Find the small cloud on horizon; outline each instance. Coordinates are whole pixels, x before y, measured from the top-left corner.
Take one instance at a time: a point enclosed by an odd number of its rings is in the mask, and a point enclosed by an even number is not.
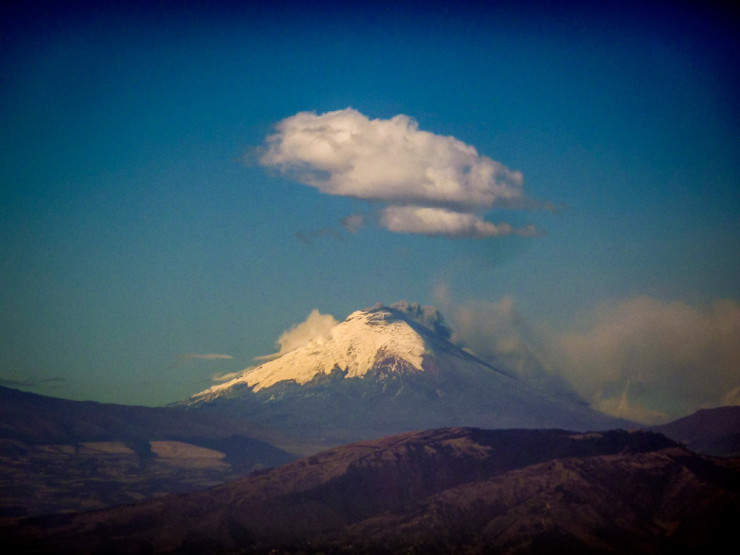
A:
[[[46,384],[63,383],[67,381],[66,379],[61,377],[43,378],[36,378],[32,377],[25,379],[14,379],[10,378],[0,379],[0,385],[13,388],[36,388],[44,386]]]
[[[488,238],[514,234],[529,237],[541,234],[533,225],[517,228],[505,222],[495,224],[484,220],[483,215],[491,209],[552,209],[552,203],[535,201],[524,196],[523,175],[486,156],[480,155],[475,148],[451,136],[444,136],[420,130],[415,119],[400,114],[390,119],[371,119],[351,108],[321,114],[302,112],[278,122],[276,132],[267,138],[258,160],[262,166],[275,169],[302,184],[314,187],[324,194],[343,196],[383,203],[377,223],[388,231],[460,238]],[[341,223],[348,231],[355,232],[367,222],[356,214],[345,218]]]

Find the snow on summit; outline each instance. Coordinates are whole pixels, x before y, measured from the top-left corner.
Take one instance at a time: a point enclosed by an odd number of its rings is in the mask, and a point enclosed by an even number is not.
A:
[[[330,374],[336,367],[346,373],[345,378],[361,377],[380,364],[392,371],[422,373],[422,356],[430,353],[430,347],[423,338],[401,314],[419,307],[399,303],[391,308],[380,306],[354,312],[343,321],[335,326],[326,334],[255,368],[246,370],[238,377],[210,388],[193,396],[192,401],[204,400],[217,397],[236,385],[246,384],[255,392],[284,381],[294,381],[299,384],[305,384],[320,374]],[[407,314],[411,320],[415,314]]]
[[[406,431],[451,426],[473,426],[487,428],[556,427],[577,430],[607,429],[623,423],[605,415],[598,414],[572,396],[559,396],[538,389],[485,363],[450,342],[450,331],[435,308],[401,302],[354,312],[340,324],[329,318],[317,323],[318,312],[307,320],[310,324],[305,331],[300,323],[283,334],[279,351],[258,367],[245,370],[235,378],[194,395],[180,404],[190,408],[207,410],[234,418],[246,418],[253,424],[294,439],[300,444],[330,446]]]

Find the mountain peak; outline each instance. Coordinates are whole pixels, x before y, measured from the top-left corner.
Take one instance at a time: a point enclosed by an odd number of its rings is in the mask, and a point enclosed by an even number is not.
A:
[[[303,345],[255,368],[248,369],[235,379],[212,387],[194,396],[193,401],[208,400],[221,395],[237,385],[247,385],[255,392],[282,382],[293,381],[298,384],[306,384],[318,376],[330,374],[337,369],[348,378],[362,377],[372,370],[381,368],[395,372],[423,373],[423,355],[431,353],[432,347],[428,336],[435,334],[434,325],[443,330],[441,315],[417,304],[397,303],[389,307],[381,304],[353,313],[323,336],[315,338]],[[425,330],[420,330],[417,324],[423,326]],[[446,340],[448,335],[440,338]]]
[[[394,317],[403,319],[414,322],[423,326],[432,332],[448,340],[451,338],[451,330],[447,325],[442,314],[436,307],[430,306],[424,306],[417,303],[410,303],[404,300],[401,300],[388,306],[378,303],[365,311],[369,313],[375,311],[390,314]]]
[[[449,341],[449,330],[437,309],[400,301],[389,306],[380,304],[352,313],[344,320],[309,341],[254,368],[247,369],[235,378],[194,395],[181,405],[241,417],[305,441],[333,445],[405,431],[454,425],[503,428],[538,427],[558,427],[580,430],[613,427],[622,423],[593,411],[586,405],[542,391],[483,362]]]

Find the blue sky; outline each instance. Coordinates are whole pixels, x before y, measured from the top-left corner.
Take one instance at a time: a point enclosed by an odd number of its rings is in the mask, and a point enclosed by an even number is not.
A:
[[[46,394],[119,403],[158,404],[179,400],[208,386],[213,375],[246,368],[253,357],[274,352],[277,336],[316,309],[341,319],[356,309],[402,299],[439,306],[467,345],[499,364],[538,366],[567,377],[582,395],[612,413],[675,416],[700,407],[736,401],[740,367],[732,339],[740,315],[739,46],[737,20],[711,6],[593,8],[577,4],[544,9],[537,3],[480,8],[461,3],[451,5],[303,8],[292,5],[241,8],[230,2],[216,6],[99,8],[82,3],[73,8],[10,7],[3,15],[0,94],[0,380]],[[259,160],[277,124],[305,111],[321,115],[350,108],[372,123],[402,114],[415,120],[418,130],[463,141],[484,157],[522,174],[527,207],[475,206],[475,216],[490,224],[537,228],[536,236],[461,237],[392,231],[382,224],[387,197],[328,193]],[[637,343],[649,365],[634,374],[629,353]],[[343,217],[362,214],[364,226],[352,232],[342,226]],[[675,354],[687,335],[700,338],[691,353]],[[192,357],[217,353],[234,358]]]

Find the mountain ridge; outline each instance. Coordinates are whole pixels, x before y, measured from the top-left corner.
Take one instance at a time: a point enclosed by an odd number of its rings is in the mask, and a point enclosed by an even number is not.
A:
[[[91,509],[133,502],[164,493],[200,489],[241,477],[258,468],[278,465],[296,459],[293,455],[262,440],[259,431],[247,421],[226,419],[214,414],[201,414],[173,408],[128,406],[54,398],[0,386],[0,516],[22,516]]]
[[[726,406],[707,409],[702,409],[692,414],[662,425],[652,426],[647,429],[661,433],[684,444],[693,451],[711,456],[740,457],[740,406]]]
[[[477,428],[446,428],[404,434],[342,446],[202,492],[160,498],[145,503],[80,514],[1,522],[9,547],[23,546],[25,552],[85,553],[234,552],[372,552],[407,553],[411,550],[435,553],[497,551],[512,553],[586,552],[595,553],[676,552],[717,548],[733,535],[740,502],[740,473],[690,452],[660,434],[642,431],[582,433],[560,430],[485,430]]]

